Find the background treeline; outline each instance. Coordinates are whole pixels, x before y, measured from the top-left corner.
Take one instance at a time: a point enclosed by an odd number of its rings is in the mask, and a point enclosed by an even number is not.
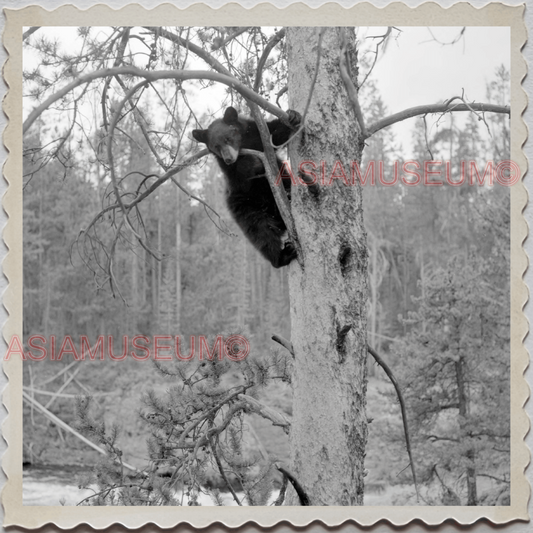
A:
[[[426,504],[506,504],[509,493],[509,392],[510,334],[509,287],[510,255],[509,189],[499,186],[382,187],[378,184],[365,189],[365,216],[370,252],[369,341],[392,366],[406,393],[415,462]],[[85,164],[74,154],[75,146],[64,144],[54,160],[42,161],[39,151],[27,150],[24,161],[24,337],[35,335],[97,339],[98,335],[113,336],[117,353],[121,353],[123,335],[181,335],[187,351],[189,335],[210,337],[238,332],[250,339],[252,359],[268,360],[273,350],[272,333],[290,339],[289,299],[286,269],[274,270],[252,249],[228,215],[224,200],[224,181],[213,158],[180,173],[176,180],[211,207],[207,208],[168,181],[143,202],[142,219],[150,247],[163,257],[159,262],[124,230],[117,240],[116,221],[105,213],[89,236],[81,233],[105,206],[112,191],[104,172],[93,172],[98,160]],[[68,357],[60,361],[25,361],[23,381],[29,394],[70,425],[77,426],[75,395],[93,394],[92,416],[109,424],[120,424],[118,442],[128,462],[142,466],[146,457],[146,438],[151,433],[138,411],[142,392],[167,389],[170,381],[148,361],[76,361]],[[398,403],[384,372],[369,359],[368,415],[372,420],[366,463],[367,504],[412,502],[413,493]],[[449,115],[431,128],[420,118],[413,142],[417,161],[437,160],[451,161],[453,175],[460,175],[460,162],[474,160],[483,171],[486,162],[509,159],[510,128],[506,115],[481,116],[471,114]],[[98,461],[94,452],[25,403],[24,434],[24,460],[33,463],[86,464]],[[115,137],[121,190],[135,192],[149,186],[154,166],[144,139],[133,125],[127,136]],[[385,129],[367,141],[362,168],[371,160],[384,162],[386,176],[391,176],[394,161],[403,162],[401,140]],[[253,420],[255,443],[277,458],[285,459],[289,447],[284,432],[256,416]],[[283,380],[258,392],[265,402],[290,416],[290,386]],[[374,121],[387,113],[376,86],[368,79],[362,91],[362,101],[369,120]],[[487,101],[504,104],[509,100],[509,75],[502,67],[487,88]],[[110,289],[107,250],[115,248],[112,271],[117,285]],[[37,129],[44,140],[51,125],[42,122]],[[28,138],[27,146],[39,146],[40,138]],[[97,147],[98,138],[87,141]]]

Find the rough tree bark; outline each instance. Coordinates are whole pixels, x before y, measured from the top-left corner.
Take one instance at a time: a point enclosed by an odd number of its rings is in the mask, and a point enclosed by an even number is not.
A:
[[[289,279],[290,283],[292,342],[295,354],[293,381],[293,420],[291,428],[291,469],[308,494],[312,505],[362,505],[364,489],[364,458],[367,439],[366,398],[366,363],[367,247],[363,219],[361,191],[359,184],[347,185],[340,179],[334,179],[330,185],[320,185],[319,197],[315,200],[305,186],[293,187],[291,206],[303,255],[303,270],[296,260],[290,264]],[[316,174],[320,177],[322,160],[326,169],[326,183],[337,161],[341,161],[349,181],[352,161],[361,161],[362,142],[339,71],[339,59],[342,43],[342,32],[346,31],[350,44],[348,52],[352,74],[355,78],[357,62],[353,29],[326,28],[323,34],[320,65],[311,103],[306,118],[302,142],[293,142],[290,147],[292,170],[296,170],[301,161],[313,161],[317,167]],[[287,29],[290,107],[303,113],[312,85],[317,59],[319,28],[297,27]],[[292,493],[286,503],[298,505]]]

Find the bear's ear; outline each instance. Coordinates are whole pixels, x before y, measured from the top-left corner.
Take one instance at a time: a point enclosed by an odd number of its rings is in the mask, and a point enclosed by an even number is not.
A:
[[[228,107],[225,112],[223,120],[226,124],[230,125],[235,124],[238,122],[238,114],[236,110],[232,107]]]
[[[208,138],[207,133],[208,135],[208,130],[206,130],[196,129],[192,131],[192,135],[195,140],[201,143],[207,144]]]

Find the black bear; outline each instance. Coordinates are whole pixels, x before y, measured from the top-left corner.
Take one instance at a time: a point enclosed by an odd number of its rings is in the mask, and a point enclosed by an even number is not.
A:
[[[289,264],[297,255],[293,243],[287,242],[282,246],[282,236],[286,229],[267,179],[262,161],[253,155],[240,155],[240,149],[263,151],[263,146],[256,123],[251,119],[240,117],[234,107],[227,107],[223,119],[217,119],[206,129],[192,131],[194,139],[201,143],[205,143],[210,151],[216,156],[218,163],[226,178],[227,184],[227,202],[230,212],[249,240],[276,269]],[[290,126],[283,124],[278,118],[267,123],[273,145],[278,146],[288,141],[291,132],[296,130],[302,118],[296,111],[288,110]],[[291,184],[290,180],[282,179],[283,184],[289,194]],[[282,167],[278,157],[278,169]]]

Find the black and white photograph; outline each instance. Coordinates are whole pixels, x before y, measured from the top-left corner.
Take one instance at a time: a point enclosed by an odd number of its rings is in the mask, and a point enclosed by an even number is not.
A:
[[[180,24],[180,17],[169,17],[167,25],[117,24],[117,16],[94,23],[25,24],[21,29],[21,175],[9,183],[20,201],[20,329],[9,338],[3,366],[20,365],[21,447],[15,456],[21,474],[22,509],[104,507],[109,518],[115,508],[141,507],[154,514],[159,507],[205,508],[214,522],[221,507],[262,508],[264,513],[291,508],[351,508],[349,516],[374,517],[401,507],[430,520],[527,517],[523,456],[525,428],[512,426],[522,415],[512,390],[522,391],[524,323],[521,244],[523,185],[519,138],[512,127],[522,120],[513,100],[516,38],[510,24],[427,23],[354,25],[356,18],[329,25],[285,23],[283,18],[247,18],[242,24]],[[190,515],[175,513],[175,524]]]

